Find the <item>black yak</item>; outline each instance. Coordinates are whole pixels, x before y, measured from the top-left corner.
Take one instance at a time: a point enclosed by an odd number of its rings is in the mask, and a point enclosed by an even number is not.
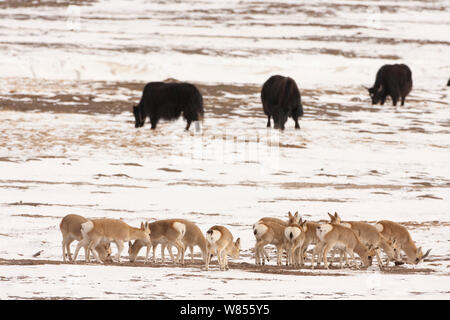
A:
[[[278,75],[273,75],[263,85],[261,93],[261,98],[264,112],[268,117],[267,127],[271,126],[270,118],[273,117],[274,127],[284,130],[286,121],[290,116],[295,122],[295,128],[300,129],[298,121],[298,117],[303,116],[303,110],[300,92],[295,81],[291,78]]]
[[[202,119],[204,114],[203,105],[203,99],[201,94],[197,88],[193,85],[188,83],[177,83],[149,82],[144,88],[142,97],[138,105],[133,107],[133,112],[135,119],[135,127],[138,128],[143,126],[147,117],[150,117],[151,129],[155,129],[159,119],[174,120],[178,119],[182,112],[184,118],[187,122],[186,130],[189,130],[192,121],[198,121]]]
[[[395,64],[393,65],[384,65],[377,71],[375,83],[372,88],[368,88],[369,93],[372,100],[372,104],[378,104],[380,101],[382,106],[385,102],[387,96],[391,96],[392,102],[395,107],[400,97],[401,99],[401,105],[404,105],[405,98],[410,92],[412,88],[412,74],[410,68],[404,64]]]
[[[447,83],[447,86],[450,86],[450,78]]]

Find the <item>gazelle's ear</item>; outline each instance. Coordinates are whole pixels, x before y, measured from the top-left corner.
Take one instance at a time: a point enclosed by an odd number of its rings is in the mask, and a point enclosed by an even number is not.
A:
[[[327,213],[332,221],[334,221],[335,220],[335,216],[334,216],[329,213]]]
[[[306,223],[307,221],[306,220],[302,222],[301,225],[303,229],[304,232],[306,232],[308,228],[307,227]]]
[[[335,217],[338,218],[338,214],[339,213],[335,212]]]
[[[294,217],[296,217],[297,218],[299,214],[298,212],[299,211],[295,212]]]
[[[289,210],[288,215],[291,219],[292,215],[292,214]]]
[[[140,228],[141,230],[145,230],[145,227],[143,222],[141,222]]]
[[[130,241],[128,243],[130,249],[132,246],[132,242]]]
[[[235,243],[235,244],[240,250],[240,238],[238,238]]]

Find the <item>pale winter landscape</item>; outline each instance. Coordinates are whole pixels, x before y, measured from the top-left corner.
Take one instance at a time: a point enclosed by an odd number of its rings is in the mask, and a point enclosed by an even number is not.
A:
[[[450,87],[445,86],[450,76],[450,6],[447,0],[427,1],[265,1],[147,1],[143,0],[55,1],[26,1],[0,0],[0,299],[415,299],[450,299],[450,218]],[[393,220],[407,227],[417,245],[432,253],[418,265],[407,264],[379,269],[376,262],[365,271],[354,268],[315,268],[277,267],[274,247],[267,246],[272,257],[265,267],[255,265],[253,223],[266,216],[285,219],[288,211],[299,211],[304,220],[328,222],[327,212],[337,212],[346,220],[368,221]],[[229,271],[219,271],[215,257],[209,271],[203,270],[200,251],[196,247],[194,263],[187,257],[185,267],[167,261],[154,263],[143,264],[144,248],[137,262],[130,263],[125,249],[120,263],[85,263],[82,250],[77,264],[62,262],[60,220],[70,212],[89,218],[118,218],[133,226],[160,219],[183,218],[195,222],[204,233],[213,225],[225,225],[242,244],[241,258],[231,259]],[[131,107],[139,102],[145,83],[164,80],[193,82],[203,95],[205,114],[200,130],[184,131],[185,121],[161,121],[153,132],[148,124],[136,130]],[[296,130],[290,118],[284,132],[267,127],[260,99],[261,85],[274,73],[293,77],[300,88],[305,115],[300,121],[301,130]],[[378,68],[387,63],[407,63],[412,70],[413,88],[404,106],[372,105],[365,86],[372,86]]]

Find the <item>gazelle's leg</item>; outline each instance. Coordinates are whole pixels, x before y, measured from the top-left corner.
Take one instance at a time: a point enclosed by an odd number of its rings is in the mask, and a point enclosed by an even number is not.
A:
[[[173,254],[172,251],[172,247],[173,247],[169,242],[166,246],[167,248],[168,253],[169,251],[169,256],[171,257],[172,261],[175,259]]]
[[[117,260],[117,262],[120,262],[121,256],[121,254],[124,248],[124,244],[123,241],[119,240],[116,240],[115,242],[117,246],[118,251],[116,256]]]
[[[78,242],[76,249],[74,254],[73,261],[76,261],[79,251],[83,245],[84,248],[86,245],[87,240],[83,239],[82,240]]]
[[[165,249],[167,245],[163,243],[160,244],[161,250],[161,255],[162,263],[164,263],[165,259]]]
[[[149,253],[150,255],[151,246],[149,243],[146,248],[146,254],[145,258],[144,263],[147,263],[148,261]]]
[[[327,244],[327,246],[326,244],[323,250],[323,261],[326,269],[330,268],[328,266],[327,256],[328,252],[331,248],[331,246]]]
[[[375,252],[377,259],[378,264],[380,269],[383,269],[383,263],[380,256],[380,250],[378,249],[376,249]]]
[[[210,249],[209,245],[207,245],[206,250],[206,256],[204,260],[205,262],[205,269],[208,270],[209,270],[210,254]]]
[[[260,249],[259,251],[258,242],[255,246],[254,250],[255,254],[255,264],[257,265],[261,264],[260,259],[260,254],[259,256]]]
[[[291,262],[291,247],[289,243],[286,247],[286,266],[290,266],[289,265]]]
[[[155,249],[156,251],[157,244],[152,244],[153,258],[153,263],[156,263],[156,254]]]
[[[224,249],[222,252],[223,258],[222,258],[224,262],[224,268],[225,270],[229,270],[227,255]]]
[[[214,251],[217,257],[219,266],[219,269],[222,270],[223,263],[222,258],[221,251],[220,253],[216,247],[214,250]]]
[[[63,237],[62,244],[62,248],[63,262],[66,262],[66,239],[67,238]]]
[[[87,254],[86,252],[87,257],[87,261],[90,262],[90,253],[91,249],[92,251],[94,255],[94,256],[98,263],[103,263],[99,257],[99,256],[96,250],[92,250],[93,248],[97,247],[97,246],[100,241],[98,240],[94,241],[92,239],[87,247]]]
[[[280,266],[282,265],[282,261],[283,247],[281,246],[277,246],[277,265]]]

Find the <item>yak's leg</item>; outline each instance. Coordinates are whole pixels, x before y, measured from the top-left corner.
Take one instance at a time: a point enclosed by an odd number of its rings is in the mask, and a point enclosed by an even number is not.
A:
[[[391,96],[392,98],[393,106],[396,106],[397,104],[398,98],[395,94],[395,96]]]
[[[270,121],[271,117],[269,114],[268,118],[267,127],[270,128],[271,126],[271,122]]]
[[[298,114],[296,110],[292,112],[292,119],[294,120],[295,124],[295,129],[300,129],[300,127],[298,121]]]
[[[296,117],[294,118],[295,124],[295,129],[300,129],[300,126],[298,122],[298,117]]]
[[[150,123],[151,121],[151,128],[152,130],[156,129],[157,124],[158,120],[155,120],[151,119]]]
[[[404,106],[405,98],[407,96],[402,96],[401,99],[401,106]]]
[[[187,120],[187,122],[186,129],[184,130],[188,131],[190,127],[192,121],[191,120]]]

